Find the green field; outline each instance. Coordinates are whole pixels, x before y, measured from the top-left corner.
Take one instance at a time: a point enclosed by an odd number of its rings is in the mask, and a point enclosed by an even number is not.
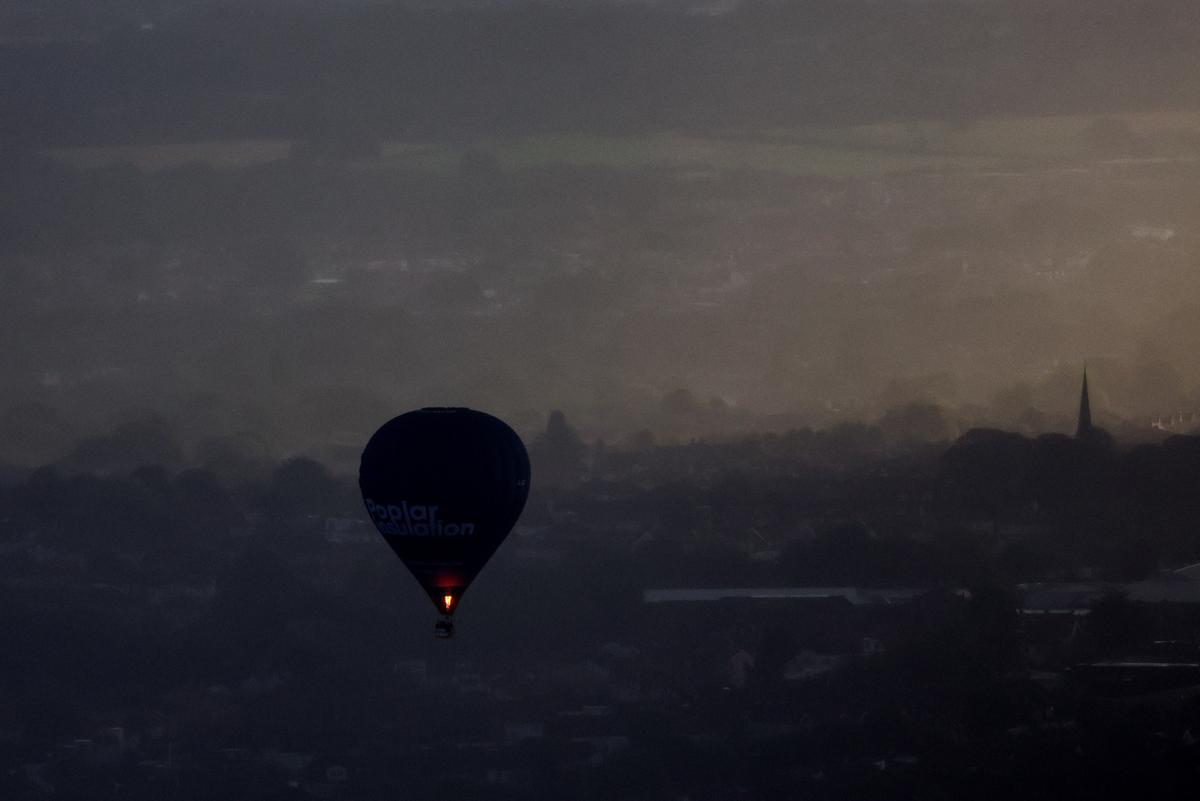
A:
[[[567,134],[480,141],[474,146],[495,156],[504,169],[523,169],[560,163],[628,169],[661,166],[714,170],[761,170],[795,175],[866,176],[918,169],[970,168],[992,166],[998,159],[898,152],[881,148],[869,149],[797,141],[784,142],[753,136],[737,136],[702,138],[662,134],[613,137]],[[375,166],[442,171],[456,169],[462,150],[448,146],[417,146],[397,144],[385,146],[383,156]]]
[[[957,157],[1036,159],[1084,159],[1096,156],[1096,148],[1088,133],[1105,124],[1127,127],[1131,136],[1129,155],[1148,155],[1152,152],[1180,155],[1200,155],[1196,150],[1200,135],[1200,112],[1148,112],[1135,114],[1093,115],[1067,115],[986,119],[963,123],[932,122],[928,121],[886,123],[838,128],[780,131],[778,135],[797,137],[807,142],[826,142],[844,147],[930,153]]]
[[[558,164],[590,165],[622,169],[634,169],[658,166],[712,170],[760,170],[799,175],[866,176],[918,169],[986,168],[1002,161],[996,158],[904,152],[899,150],[768,139],[757,136],[694,137],[663,134],[610,137],[576,134],[554,134],[525,137],[475,140],[469,147],[494,155],[504,170],[518,170]],[[137,146],[75,148],[49,151],[55,159],[78,168],[94,168],[126,163],[148,171],[176,168],[198,162],[222,169],[240,168],[287,158],[289,142],[281,140],[249,140]],[[457,170],[466,145],[445,143],[385,142],[379,159],[353,162],[357,169],[400,169],[450,173]]]
[[[709,170],[760,170],[795,175],[850,176],[866,177],[911,170],[993,169],[1054,161],[1072,161],[1121,157],[1200,158],[1200,113],[1165,112],[1127,115],[1073,115],[991,119],[960,123],[931,121],[895,122],[835,128],[791,128],[703,137],[668,134],[613,136],[558,134],[474,140],[470,146],[493,155],[504,169],[517,170],[564,163],[626,169],[663,166]],[[198,162],[221,168],[240,168],[288,157],[290,143],[285,140],[237,140],[122,147],[80,148],[50,151],[57,159],[80,168],[129,163],[146,170],[161,170]],[[398,169],[449,172],[456,170],[466,144],[419,142],[385,142],[380,158],[353,163],[358,169]],[[1110,143],[1097,147],[1097,131],[1108,131]]]

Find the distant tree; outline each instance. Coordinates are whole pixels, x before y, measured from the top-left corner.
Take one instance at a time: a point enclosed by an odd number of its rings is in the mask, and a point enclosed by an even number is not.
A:
[[[1017,613],[1017,601],[1008,589],[993,585],[983,585],[972,588],[971,597],[966,609],[967,641],[967,655],[976,661],[976,667],[980,672],[1001,674],[1013,668],[1019,663],[1021,656],[1020,626]]]
[[[796,649],[795,639],[789,631],[777,626],[767,627],[763,632],[754,657],[754,664],[751,675],[752,683],[760,687],[770,687],[778,684],[783,680],[787,665],[795,655]]]
[[[174,429],[164,420],[156,416],[118,424],[109,435],[84,438],[79,441],[66,461],[71,466],[78,469],[95,472],[128,472],[144,465],[176,465],[183,461],[183,450],[176,438]]]
[[[40,403],[27,403],[11,406],[0,415],[0,460],[8,461],[25,466],[36,466],[50,463],[60,458],[67,452],[74,438],[72,427],[56,408]]]
[[[235,519],[238,510],[232,494],[224,487],[213,472],[193,468],[181,472],[173,481],[172,494],[174,499],[176,518],[193,531],[221,535]]]
[[[264,505],[269,512],[282,515],[305,514],[330,514],[341,511],[344,499],[341,487],[322,464],[312,459],[299,457],[284,462],[275,469],[265,490]]]
[[[924,583],[938,567],[931,559],[927,549],[911,539],[897,537],[885,538],[877,536],[860,523],[841,523],[822,533],[811,542],[797,541],[788,546],[780,557],[780,565],[787,580],[802,583],[825,584],[852,584],[875,586],[897,583]]]
[[[269,475],[272,458],[271,449],[262,437],[256,433],[244,432],[239,436],[210,437],[200,440],[194,447],[194,461],[203,468],[221,477],[223,481],[247,483],[264,478]]]
[[[302,666],[289,621],[311,617],[329,602],[313,587],[306,584],[276,554],[252,550],[240,554],[217,580],[217,595],[197,636],[209,641],[208,651],[218,674],[238,679],[275,670],[297,670]]]
[[[1057,433],[1041,435],[1032,442],[1032,449],[1029,478],[1034,499],[1041,509],[1056,514],[1071,507],[1081,475],[1090,468],[1085,454],[1078,441],[1071,437]]]
[[[1107,593],[1093,605],[1083,628],[1077,654],[1080,658],[1089,659],[1129,656],[1152,639],[1153,633],[1150,616],[1144,607],[1129,600],[1125,593],[1115,590]]]
[[[954,428],[938,405],[927,402],[915,402],[899,407],[888,409],[880,419],[877,425],[884,435],[891,443],[902,446],[930,442],[938,442],[950,439],[954,434]]]
[[[811,442],[813,454],[822,462],[828,464],[845,464],[849,462],[863,462],[879,456],[885,451],[885,441],[882,433],[878,427],[857,423],[846,422],[818,432]]]
[[[629,438],[629,445],[632,450],[642,452],[651,450],[655,445],[655,435],[651,430],[643,428],[633,433]]]
[[[938,498],[943,509],[959,515],[993,520],[1020,516],[1027,511],[1030,492],[1030,470],[1032,447],[1030,441],[1018,434],[990,429],[972,429],[957,440],[941,458],[938,471]]]
[[[962,527],[952,526],[937,530],[928,545],[926,554],[931,562],[930,566],[937,578],[960,585],[974,585],[986,580],[993,570],[989,539]]]
[[[1028,540],[1019,540],[1004,545],[996,557],[996,568],[1002,577],[1013,584],[1038,580],[1044,577],[1049,570],[1059,566],[1059,561],[1043,547],[1042,543]]]
[[[1125,534],[1112,543],[1104,560],[1103,569],[1106,576],[1114,581],[1130,582],[1143,580],[1153,575],[1159,567],[1160,557],[1164,544],[1160,538],[1151,538],[1142,533]]]
[[[573,484],[583,476],[587,447],[574,427],[568,423],[562,411],[554,410],[549,416],[545,430],[535,438],[530,447],[530,455],[534,470],[535,481],[548,484]]]
[[[589,475],[596,476],[603,474],[606,468],[606,461],[608,454],[608,449],[606,441],[602,438],[597,438],[593,443],[588,458],[588,465]]]

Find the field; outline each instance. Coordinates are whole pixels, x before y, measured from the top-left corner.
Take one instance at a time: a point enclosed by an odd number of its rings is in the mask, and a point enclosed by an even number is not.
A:
[[[1084,115],[998,118],[959,123],[921,121],[883,123],[848,127],[778,132],[782,135],[801,136],[805,141],[835,143],[841,146],[936,154],[946,157],[1041,159],[1085,159],[1112,155],[1113,151],[1127,150],[1129,155],[1200,156],[1200,112],[1147,112],[1138,114]]]
[[[520,169],[563,163],[630,169],[661,166],[716,170],[758,170],[800,175],[869,176],[907,170],[969,168],[993,166],[997,159],[908,153],[880,148],[840,147],[833,141],[822,143],[780,140],[758,136],[733,135],[707,138],[661,134],[608,137],[566,134],[487,141],[474,146],[495,156],[505,169]],[[414,169],[446,170],[456,168],[461,150],[447,146],[413,147],[397,143],[386,147],[378,165]]]
[[[759,170],[798,175],[868,178],[898,171],[992,169],[1066,161],[1075,162],[1118,157],[1196,160],[1200,155],[1200,112],[1158,112],[1126,115],[1073,115],[990,119],[961,123],[933,121],[893,122],[836,128],[798,128],[722,134],[704,137],[664,133],[621,136],[558,134],[475,140],[468,145],[493,155],[504,169],[516,170],[562,163],[630,169],[659,166],[723,170]],[[127,162],[145,170],[169,169],[197,162],[220,168],[238,168],[288,158],[290,142],[284,140],[238,140],[135,146],[80,148],[50,151],[52,156],[70,165],[87,168]],[[355,162],[359,169],[399,169],[450,172],[456,169],[466,144],[434,142],[384,142],[380,158]]]

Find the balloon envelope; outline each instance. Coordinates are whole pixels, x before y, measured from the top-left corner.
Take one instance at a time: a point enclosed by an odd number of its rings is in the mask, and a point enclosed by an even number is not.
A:
[[[360,459],[359,484],[367,510],[380,533],[421,584],[439,611],[453,615],[463,592],[506,537],[520,515],[528,495],[530,475],[528,455],[518,435],[505,423],[491,415],[464,408],[427,408],[400,415],[383,425],[369,440]]]

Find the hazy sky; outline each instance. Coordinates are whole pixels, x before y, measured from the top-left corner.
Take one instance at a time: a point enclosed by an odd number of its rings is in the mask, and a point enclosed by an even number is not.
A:
[[[4,3],[0,8],[3,281],[4,339],[20,344],[0,357],[10,431],[32,414],[57,432],[7,459],[49,458],[75,436],[148,414],[168,420],[188,447],[254,430],[277,452],[341,453],[394,410],[436,403],[483,405],[534,429],[560,407],[590,435],[618,439],[647,426],[681,436],[881,417],[888,409],[925,401],[942,406],[952,431],[983,422],[1043,431],[1069,425],[1081,365],[1091,367],[1098,415],[1111,425],[1187,427],[1200,401],[1196,204],[1200,125],[1196,80],[1200,11],[1186,2],[1119,3],[845,2],[627,5],[580,9],[500,3],[450,11],[400,3]]]

